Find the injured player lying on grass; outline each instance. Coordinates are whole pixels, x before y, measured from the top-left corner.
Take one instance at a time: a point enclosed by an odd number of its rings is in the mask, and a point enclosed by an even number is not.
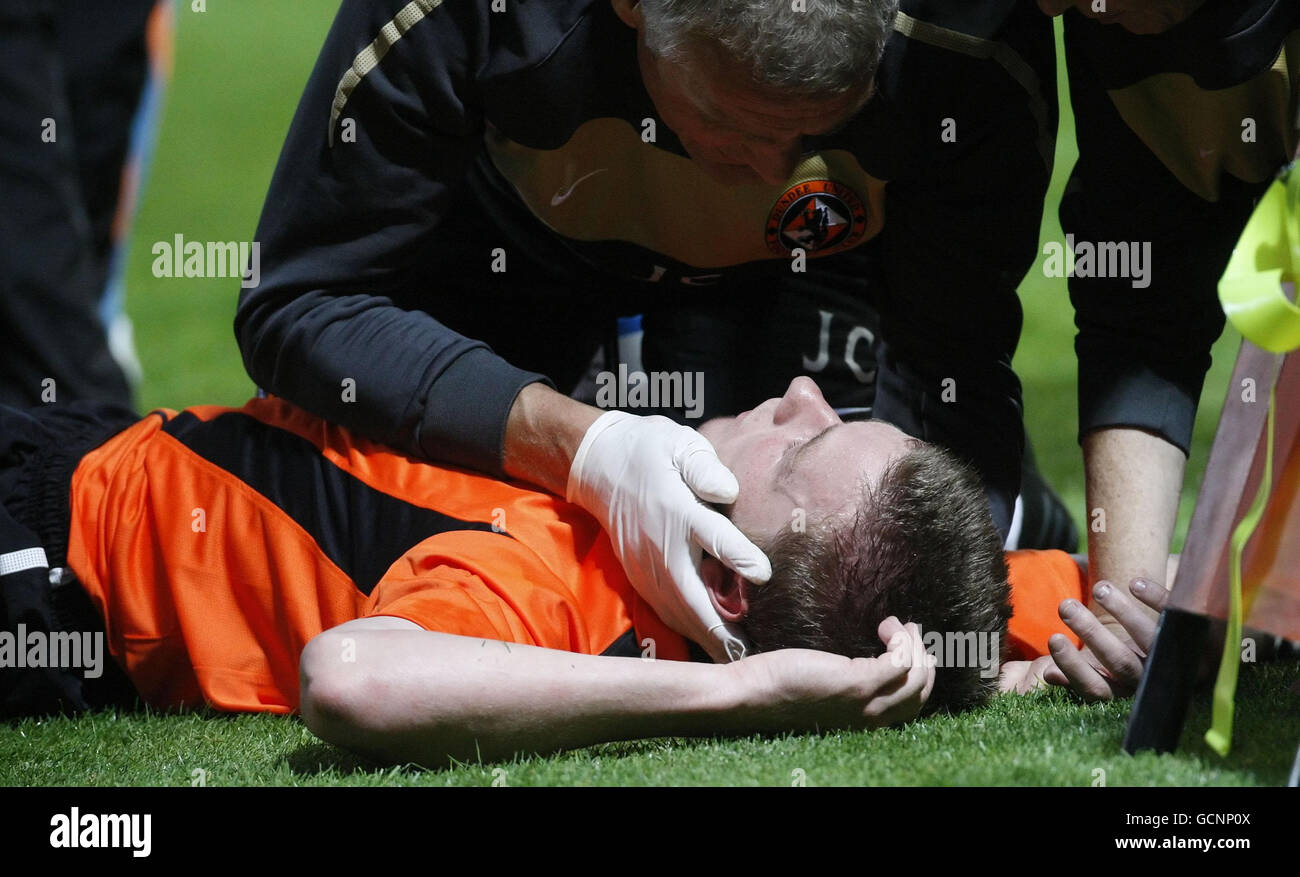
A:
[[[63,584],[38,599],[2,578],[5,629],[69,629],[68,618],[104,637],[125,690],[66,671],[42,688],[12,669],[0,669],[0,706],[11,715],[139,700],[160,710],[207,705],[226,711],[295,712],[323,739],[384,761],[445,765],[448,757],[492,759],[629,738],[881,727],[928,712],[977,706],[999,689],[998,658],[1022,658],[1003,666],[1003,688],[1025,690],[1056,672],[1046,655],[1062,597],[1082,598],[1080,570],[1061,552],[1013,552],[1011,582],[979,480],[950,455],[879,422],[841,423],[810,380],[801,377],[782,398],[700,427],[741,485],[737,503],[723,511],[772,558],[772,580],[755,586],[708,558],[703,566],[710,596],[724,620],[742,626],[754,653],[720,665],[664,625],[630,587],[605,534],[582,509],[530,486],[411,460],[276,399],[256,399],[239,409],[210,406],[155,412],[134,423],[123,414],[0,410],[10,466],[0,472],[10,522],[35,532]],[[933,644],[972,641],[998,643],[992,651],[939,649]],[[1083,659],[1063,636],[1052,647]]]

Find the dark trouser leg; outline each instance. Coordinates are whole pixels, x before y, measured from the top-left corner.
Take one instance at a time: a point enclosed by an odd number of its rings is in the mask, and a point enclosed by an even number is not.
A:
[[[64,0],[58,26],[58,40],[67,80],[67,91],[74,130],[80,183],[90,225],[99,293],[98,314],[108,336],[110,350],[134,388],[142,374],[132,339],[132,325],[125,311],[127,254],[135,208],[143,182],[147,178],[161,114],[161,98],[170,64],[170,0],[119,0],[108,5],[97,0]]]
[[[110,170],[82,166],[83,156],[101,141],[88,131],[79,133],[70,95],[70,77],[61,54],[57,18],[67,10],[44,0],[15,0],[0,8],[0,192],[0,323],[5,326],[6,343],[0,347],[0,402],[22,405],[90,398],[130,405],[128,382],[110,352],[98,309],[105,278],[104,264],[96,256],[94,217],[89,209],[83,182],[112,176],[114,194],[121,164]],[[113,136],[127,137],[126,129]]]

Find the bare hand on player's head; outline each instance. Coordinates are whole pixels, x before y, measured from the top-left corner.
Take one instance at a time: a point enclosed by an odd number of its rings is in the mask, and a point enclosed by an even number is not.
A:
[[[1098,582],[1093,589],[1094,600],[1111,620],[1104,622],[1091,610],[1074,599],[1063,601],[1058,610],[1062,619],[1082,640],[1084,646],[1077,648],[1062,634],[1053,634],[1048,643],[1054,665],[1043,673],[1042,678],[1050,684],[1069,687],[1088,700],[1108,700],[1131,695],[1137,688],[1155,634],[1156,620],[1148,609],[1159,611],[1164,608],[1169,592],[1161,584],[1137,578],[1130,586],[1136,600],[1122,589],[1104,581]]]
[[[809,649],[785,649],[751,655],[729,666],[749,695],[747,702],[754,712],[752,725],[763,730],[776,732],[787,731],[876,728],[904,722],[916,717],[933,690],[936,662],[925,653],[919,628],[913,622],[905,625],[892,617],[880,623],[878,634],[887,647],[885,653],[873,658],[853,658]]]

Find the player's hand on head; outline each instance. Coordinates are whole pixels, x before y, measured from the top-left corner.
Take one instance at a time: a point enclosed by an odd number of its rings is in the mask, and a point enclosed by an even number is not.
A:
[[[880,623],[877,632],[887,647],[885,654],[876,660],[886,659],[895,667],[907,664],[907,675],[902,684],[892,691],[883,691],[877,696],[876,709],[883,709],[884,725],[907,721],[916,717],[932,693],[936,676],[937,659],[925,650],[921,630],[917,624],[910,622],[905,625],[896,617],[890,616]]]
[[[877,728],[904,722],[916,717],[933,689],[936,667],[923,648],[921,633],[915,624],[902,625],[895,617],[882,622],[879,632],[887,650],[874,658],[855,658],[809,649],[783,649],[751,655],[727,668],[739,683],[746,709],[752,710],[747,726],[774,732]]]
[[[1043,673],[1044,680],[1054,685],[1067,686],[1088,700],[1107,700],[1132,695],[1140,681],[1147,655],[1154,640],[1156,620],[1148,609],[1159,611],[1164,608],[1169,592],[1160,584],[1144,579],[1135,579],[1130,587],[1137,600],[1122,589],[1102,580],[1094,586],[1093,595],[1108,620],[1102,621],[1094,611],[1074,600],[1063,601],[1059,609],[1062,620],[1080,637],[1083,645],[1076,649],[1064,635],[1056,634],[1048,642],[1054,666]]]
[[[710,600],[700,570],[704,551],[752,582],[765,583],[772,573],[768,559],[724,516],[704,503],[731,504],[739,492],[735,476],[721,463],[709,442],[696,431],[661,416],[642,417],[622,412],[606,412],[588,429],[571,465],[566,497],[591,513],[603,524],[633,586],[671,629],[703,645],[716,660],[725,661],[744,654],[744,642],[737,628],[724,624]]]

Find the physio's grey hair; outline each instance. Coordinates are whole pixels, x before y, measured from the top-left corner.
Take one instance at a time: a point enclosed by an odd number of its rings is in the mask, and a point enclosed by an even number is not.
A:
[[[898,0],[641,0],[647,48],[655,55],[680,62],[690,59],[696,46],[713,46],[725,58],[747,68],[754,83],[801,96],[835,95],[859,88],[873,79],[898,10]]]

